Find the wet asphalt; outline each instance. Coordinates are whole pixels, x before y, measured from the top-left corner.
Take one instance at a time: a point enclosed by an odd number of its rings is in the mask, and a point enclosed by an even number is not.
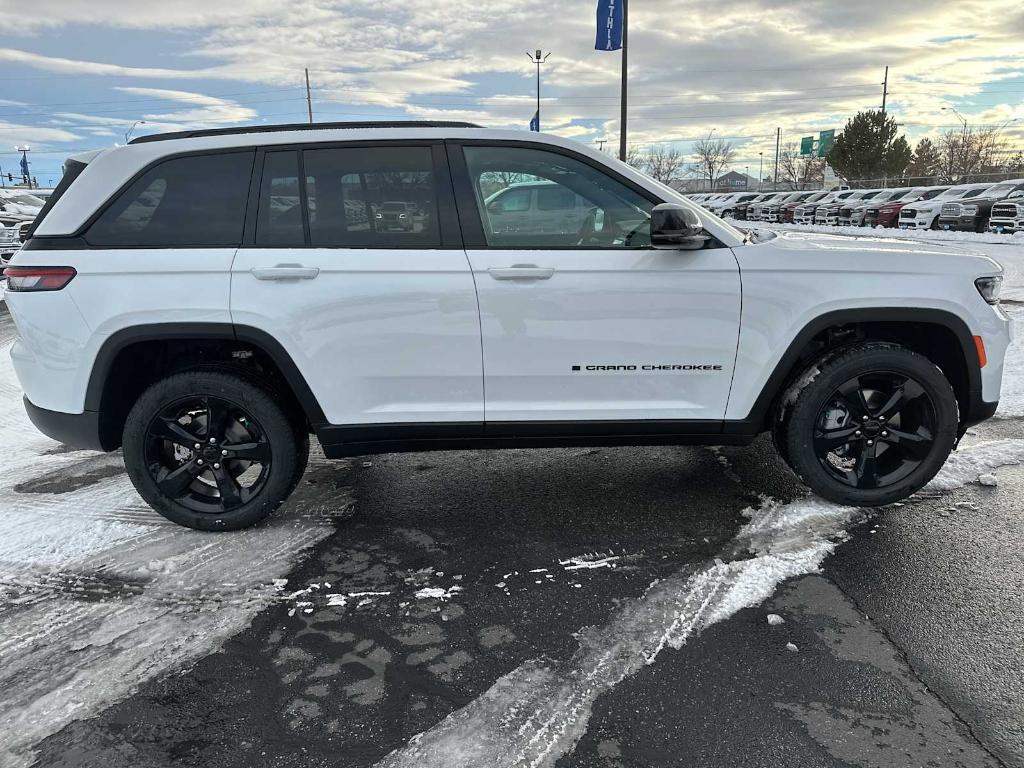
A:
[[[147,682],[132,696],[92,719],[73,723],[38,745],[38,766],[370,766],[479,696],[501,677],[533,658],[566,659],[577,649],[580,629],[603,625],[614,610],[659,578],[706,563],[720,553],[764,495],[786,502],[804,493],[764,438],[747,447],[582,449],[389,455],[358,460],[344,472],[315,459],[298,492],[301,498],[326,498],[351,485],[356,501],[351,515],[291,573],[279,603],[259,614],[250,627],[191,668]],[[820,573],[787,581],[765,605],[741,611],[675,649],[664,649],[652,663],[599,697],[575,750],[559,759],[558,766],[1024,766],[1024,624],[1020,619],[1024,584],[1024,468],[999,469],[999,488],[975,486],[882,511],[857,527]],[[1003,421],[969,439],[1021,434],[1020,422]],[[388,593],[354,598],[342,611],[327,605],[326,593]],[[446,599],[420,599],[420,589],[440,590]],[[770,611],[784,617],[783,625],[768,626]],[[603,560],[607,567],[573,568]]]
[[[611,613],[659,579],[702,566],[720,554],[746,519],[742,511],[770,497],[785,503],[805,493],[763,438],[744,448],[643,448],[470,452],[378,456],[343,464],[314,457],[292,503],[330,502],[350,490],[356,500],[350,514],[334,520],[335,530],[290,572],[277,600],[221,650],[176,673],[157,677],[96,717],[74,722],[36,746],[37,766],[114,768],[312,766],[370,766],[478,697],[502,676],[533,659],[567,660],[577,649],[580,630],[604,625]],[[739,612],[674,649],[666,648],[648,665],[598,698],[574,750],[557,761],[559,766],[1024,766],[1024,467],[998,469],[999,488],[974,485],[880,511],[856,527],[819,573],[786,581],[764,605]],[[67,497],[122,471],[117,455],[94,456],[16,490]],[[1024,421],[995,420],[972,430],[965,443],[1024,435]],[[339,608],[329,605],[328,593],[363,593]],[[769,627],[767,613],[780,614],[785,623]],[[417,597],[425,588],[444,598]]]

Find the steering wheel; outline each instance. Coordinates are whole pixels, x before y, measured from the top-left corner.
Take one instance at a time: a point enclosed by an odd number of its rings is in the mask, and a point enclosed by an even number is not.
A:
[[[596,231],[596,226],[597,214],[599,209],[595,206],[590,209],[583,221],[578,233],[577,246],[585,246],[589,245],[598,246],[610,245],[614,240],[614,233],[611,232],[607,215],[606,216],[603,229],[600,233]]]

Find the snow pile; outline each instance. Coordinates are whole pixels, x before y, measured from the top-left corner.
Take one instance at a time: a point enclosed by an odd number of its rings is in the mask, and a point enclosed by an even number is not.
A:
[[[603,626],[579,632],[579,649],[568,662],[540,659],[528,662],[497,681],[487,692],[379,762],[381,768],[476,768],[480,766],[551,766],[572,749],[585,731],[596,698],[653,661],[664,647],[682,648],[687,639],[745,607],[756,606],[769,597],[783,580],[817,571],[825,557],[845,538],[848,525],[867,514],[861,510],[841,507],[810,496],[784,505],[767,499],[760,508],[748,510],[749,522],[737,533],[730,552],[696,573],[680,572],[651,586],[642,597],[628,602]],[[1005,440],[967,448],[955,454],[928,490],[940,491],[963,485],[995,467],[1024,460],[1024,440]]]

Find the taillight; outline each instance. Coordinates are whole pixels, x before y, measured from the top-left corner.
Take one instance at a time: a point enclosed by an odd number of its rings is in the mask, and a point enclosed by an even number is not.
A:
[[[4,276],[7,280],[7,290],[14,292],[53,291],[60,290],[67,286],[76,275],[76,269],[69,267],[43,267],[21,266],[7,266]]]

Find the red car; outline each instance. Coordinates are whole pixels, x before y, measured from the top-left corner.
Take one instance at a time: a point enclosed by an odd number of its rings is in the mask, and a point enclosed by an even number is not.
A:
[[[915,187],[901,197],[882,204],[876,209],[872,208],[867,211],[865,217],[865,226],[875,225],[890,228],[898,227],[900,212],[907,203],[930,199],[949,189],[949,186],[936,186],[932,187]]]

